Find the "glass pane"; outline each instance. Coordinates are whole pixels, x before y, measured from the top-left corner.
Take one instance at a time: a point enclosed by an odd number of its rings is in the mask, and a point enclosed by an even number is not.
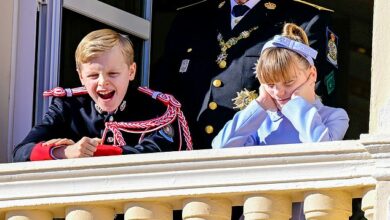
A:
[[[99,1],[107,4],[122,10],[140,17],[143,17],[143,0],[130,0],[132,1],[126,0],[99,0]]]
[[[138,86],[140,83],[141,63],[142,46],[143,40],[141,39],[107,25],[64,8],[63,11],[62,33],[61,40],[61,46],[60,79],[59,85],[62,87],[76,87],[81,85],[76,71],[75,60],[74,54],[78,44],[85,35],[94,30],[105,28],[109,28],[117,31],[123,34],[127,34],[133,42],[135,59],[138,68],[136,77],[135,82]]]

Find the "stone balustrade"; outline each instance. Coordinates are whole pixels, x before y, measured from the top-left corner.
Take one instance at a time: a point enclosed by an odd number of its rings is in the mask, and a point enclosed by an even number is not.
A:
[[[287,220],[292,216],[292,202],[303,202],[306,219],[313,220],[347,220],[352,213],[352,198],[362,198],[362,208],[367,219],[388,219],[390,191],[390,137],[362,136],[361,140],[317,143],[313,144],[297,144],[195,151],[187,152],[175,152],[50,161],[0,164],[0,219],[13,220],[45,220],[63,218],[70,220],[102,220],[113,219],[117,213],[123,213],[127,220],[169,220],[173,219],[173,210],[182,210],[182,218],[186,220],[230,220],[232,206],[243,206],[245,218],[251,220]]]

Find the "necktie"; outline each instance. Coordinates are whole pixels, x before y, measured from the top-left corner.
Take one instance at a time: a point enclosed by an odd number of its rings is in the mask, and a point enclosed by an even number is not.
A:
[[[250,8],[248,6],[244,5],[236,5],[233,7],[232,14],[235,17],[239,17],[245,14]]]

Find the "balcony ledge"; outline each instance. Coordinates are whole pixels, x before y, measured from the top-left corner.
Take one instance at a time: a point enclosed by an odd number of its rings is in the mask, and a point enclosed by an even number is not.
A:
[[[350,190],[354,197],[360,197],[362,190],[370,186],[375,186],[378,178],[390,178],[390,170],[381,160],[387,160],[387,154],[383,155],[381,149],[387,149],[390,142],[366,138],[361,140],[300,144],[280,145],[256,147],[235,148],[216,150],[204,150],[104,157],[50,161],[28,162],[9,164],[0,164],[0,209],[6,210],[29,206],[62,205],[80,203],[121,202],[127,200],[147,201],[156,198],[168,201],[179,198],[205,196],[228,196],[232,201],[234,205],[242,205],[242,195],[265,192],[288,192],[294,201],[302,201],[302,191],[307,191],[319,189],[337,189]],[[377,157],[380,151],[382,156]]]

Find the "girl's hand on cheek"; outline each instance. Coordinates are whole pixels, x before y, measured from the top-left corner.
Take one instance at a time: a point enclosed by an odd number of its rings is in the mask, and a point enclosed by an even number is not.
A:
[[[276,103],[275,101],[266,90],[264,85],[261,85],[259,88],[259,96],[256,100],[264,110],[277,111],[278,108]]]
[[[298,96],[302,97],[310,103],[314,103],[316,97],[315,92],[315,76],[314,78],[312,74],[310,74],[307,80],[294,91],[291,97],[292,99]]]

